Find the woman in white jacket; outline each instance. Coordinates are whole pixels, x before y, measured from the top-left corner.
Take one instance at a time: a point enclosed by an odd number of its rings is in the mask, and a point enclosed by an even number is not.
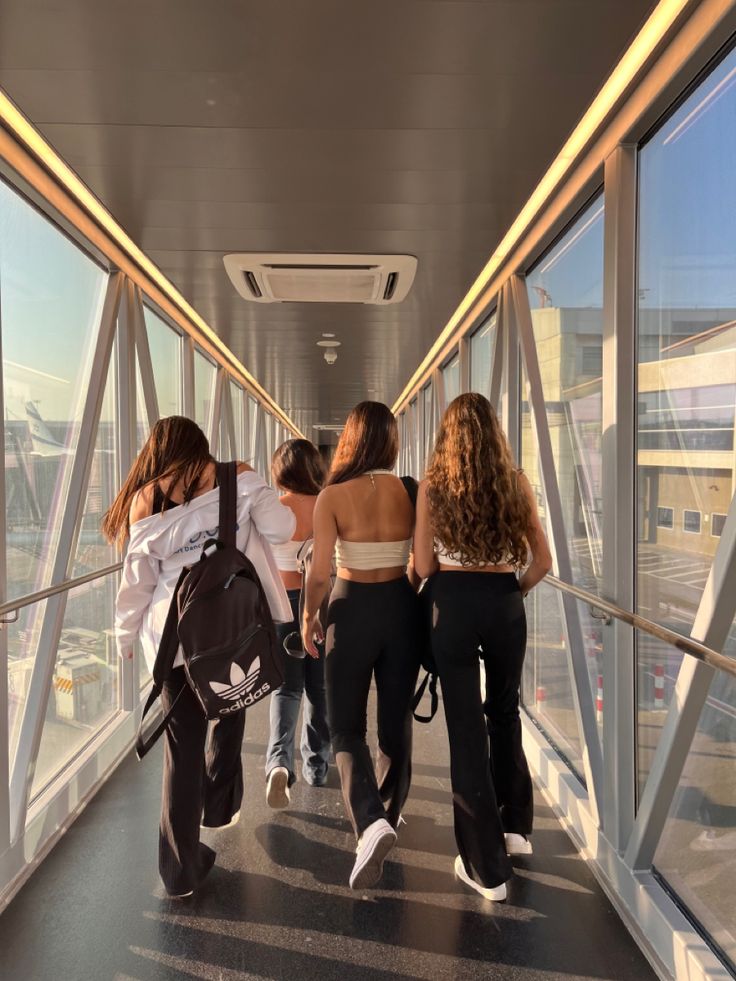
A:
[[[116,608],[116,636],[120,657],[132,658],[135,641],[139,638],[148,667],[152,669],[174,588],[183,567],[198,561],[203,544],[217,534],[219,497],[215,481],[215,462],[204,434],[193,421],[176,415],[157,421],[102,525],[109,540],[128,545]],[[161,697],[165,713],[182,692],[166,732],[158,867],[168,895],[178,898],[192,894],[214,864],[215,852],[200,842],[200,826],[220,829],[237,821],[243,790],[241,750],[245,719],[245,712],[214,721],[206,752],[208,722],[185,678],[180,650]],[[237,545],[252,560],[261,580],[275,621],[291,620],[290,605],[267,543],[280,543],[291,539],[296,524],[293,512],[281,504],[275,491],[247,464],[238,464]]]

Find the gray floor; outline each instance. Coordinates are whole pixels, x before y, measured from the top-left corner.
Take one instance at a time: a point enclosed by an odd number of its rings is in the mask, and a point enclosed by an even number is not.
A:
[[[180,903],[164,898],[156,875],[156,831],[161,763],[160,746],[142,763],[126,760],[0,918],[0,979],[31,981],[174,981],[178,979],[295,979],[299,981],[386,981],[405,978],[442,979],[647,979],[655,977],[547,806],[538,798],[534,857],[519,861],[506,904],[489,905],[454,881],[447,738],[439,717],[429,726],[417,726],[414,783],[399,844],[387,865],[381,888],[361,896],[346,888],[353,848],[333,771],[327,789],[313,789],[300,782],[293,790],[291,810],[271,813],[264,802],[262,769],[267,710],[260,705],[248,721],[245,752],[247,805],[238,827],[207,835],[219,850],[217,864],[199,895]]]

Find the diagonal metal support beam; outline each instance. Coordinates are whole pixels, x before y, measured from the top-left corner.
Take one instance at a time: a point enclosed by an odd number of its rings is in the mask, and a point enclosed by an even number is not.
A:
[[[117,486],[121,488],[137,454],[137,385],[135,352],[134,297],[134,284],[126,278],[123,289],[123,299],[119,308],[115,349],[115,393],[118,425],[116,431],[118,461]],[[139,655],[139,645],[135,645],[133,660],[120,660],[119,674],[120,707],[125,711],[132,711],[138,701]]]
[[[504,339],[502,325],[503,291],[499,296],[495,317],[495,323],[491,338],[490,364],[489,368],[490,372],[488,388],[490,402],[494,409],[498,412],[500,406],[503,380],[504,358]]]
[[[221,407],[221,417],[224,422],[228,445],[225,447],[220,447],[220,459],[234,460],[238,458],[238,450],[236,442],[233,405],[232,402],[232,395],[229,377],[226,375],[224,381],[222,392]]]
[[[227,374],[223,368],[219,367],[216,373],[213,399],[209,422],[209,428],[208,437],[210,445],[216,449],[215,455],[219,458],[222,458],[222,449],[219,445],[220,424],[223,390],[227,378]]]
[[[549,526],[550,546],[558,576],[564,581],[572,582],[572,571],[562,505],[538,359],[528,298],[524,281],[519,276],[513,276],[510,283],[512,311],[512,319],[516,324],[527,376],[527,393],[538,443],[540,470]],[[562,601],[566,648],[573,700],[583,743],[583,759],[591,806],[599,816],[602,812],[603,788],[603,760],[586,660],[585,650],[577,600],[568,594],[563,594]]]
[[[194,342],[191,336],[185,335],[182,339],[182,403],[184,416],[193,420],[195,415],[194,372]]]
[[[145,318],[141,292],[138,287],[132,287],[131,291],[126,291],[126,300],[132,304],[131,313],[131,318],[134,329],[135,343],[142,384],[143,394],[149,424],[150,428],[159,420],[160,416],[149,342],[147,329],[145,323]]]
[[[669,710],[654,756],[625,856],[626,863],[635,870],[645,870],[650,868],[680,780],[715,672],[712,668],[686,655],[681,665]],[[716,651],[722,650],[736,615],[736,497],[734,495],[690,635]]]
[[[123,274],[114,272],[109,278],[92,363],[76,451],[73,457],[65,458],[70,469],[66,496],[60,494],[51,518],[50,527],[60,527],[52,559],[51,584],[61,583],[68,578],[70,565],[73,561],[85,502],[106,381],[123,285]],[[29,796],[44,725],[51,684],[68,595],[66,591],[48,599],[42,619],[37,650],[29,682],[10,783],[10,813],[11,837],[14,842],[24,829]]]
[[[519,345],[518,326],[514,315],[511,280],[507,280],[502,288],[499,298],[499,310],[498,329],[503,336],[502,345],[502,362],[503,384],[500,388],[501,420],[510,445],[516,459],[520,456],[519,399],[520,384],[519,369]]]

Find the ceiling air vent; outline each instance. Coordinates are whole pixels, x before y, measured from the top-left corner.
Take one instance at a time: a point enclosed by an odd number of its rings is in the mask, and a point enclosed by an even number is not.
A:
[[[414,279],[418,260],[414,256],[394,255],[243,253],[224,256],[225,268],[238,293],[246,299],[258,302],[301,302],[382,304],[398,303],[406,297]]]

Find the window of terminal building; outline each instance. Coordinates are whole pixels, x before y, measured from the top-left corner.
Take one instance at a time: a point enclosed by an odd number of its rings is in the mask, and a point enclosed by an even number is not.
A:
[[[683,530],[688,533],[695,534],[700,534],[701,530],[701,512],[699,511],[685,509],[683,512]]]
[[[726,514],[718,513],[711,513],[711,537],[721,537],[726,519]]]
[[[657,507],[657,528],[672,529],[674,528],[674,509],[670,507]]]

